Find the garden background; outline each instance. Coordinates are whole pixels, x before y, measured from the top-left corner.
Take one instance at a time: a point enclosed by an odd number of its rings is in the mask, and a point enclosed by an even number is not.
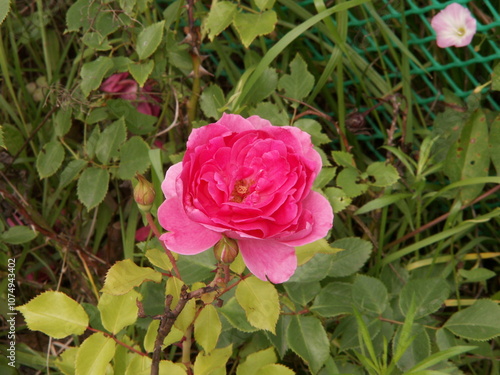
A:
[[[1,296],[0,373],[5,374],[254,374],[499,374],[500,296],[499,287],[500,225],[500,113],[500,0],[456,1],[468,8],[477,22],[477,32],[469,46],[439,48],[429,20],[452,1],[352,0],[152,1],[146,0],[0,1],[0,232]],[[211,250],[192,256],[168,254],[156,236],[158,206],[165,200],[160,187],[168,167],[182,160],[190,131],[220,119],[223,113],[262,117],[277,126],[291,125],[308,132],[324,164],[313,188],[328,198],[336,217],[327,238],[297,248],[299,267],[289,281],[276,285],[250,275],[240,256],[229,265],[218,262]],[[139,174],[151,182],[157,196],[135,195],[133,187],[148,187]],[[153,204],[148,214],[135,202]]]

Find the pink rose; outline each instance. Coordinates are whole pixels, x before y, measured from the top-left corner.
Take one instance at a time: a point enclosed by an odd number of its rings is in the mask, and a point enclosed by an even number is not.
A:
[[[153,84],[147,81],[143,88],[140,88],[137,82],[133,79],[129,78],[129,73],[125,72],[112,75],[103,82],[100,88],[103,91],[109,93],[116,94],[116,96],[125,100],[131,101],[138,111],[144,114],[158,117],[161,111],[160,102],[158,95],[153,93]]]
[[[332,226],[333,214],[329,201],[319,193],[311,190],[312,185],[322,166],[321,157],[313,148],[309,135],[297,128],[272,126],[270,122],[255,116],[246,119],[238,115],[224,115],[218,122],[193,130],[187,142],[187,149],[183,161],[172,166],[167,172],[162,187],[166,199],[158,210],[159,223],[168,231],[160,237],[169,249],[180,254],[197,254],[210,248],[225,236],[237,240],[240,251],[249,270],[260,279],[280,283],[288,280],[298,266],[294,247],[307,244],[324,237]]]

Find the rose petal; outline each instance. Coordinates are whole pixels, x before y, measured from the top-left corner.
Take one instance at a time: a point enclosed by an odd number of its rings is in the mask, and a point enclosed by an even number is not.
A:
[[[160,240],[164,241],[167,247],[172,251],[182,254],[196,254],[208,249],[220,240],[221,234],[210,230],[199,224],[193,221],[187,216],[182,203],[182,197],[178,196],[177,192],[182,190],[182,182],[178,177],[182,169],[182,163],[178,163],[168,169],[165,179],[162,184],[162,189],[165,195],[166,199],[158,210],[158,219],[161,226],[170,232],[164,234],[160,236]]]
[[[293,274],[297,266],[297,259],[294,248],[275,241],[270,240],[238,239],[239,248],[245,263],[250,271],[258,278],[265,281],[269,280],[274,283],[282,283],[288,280]]]

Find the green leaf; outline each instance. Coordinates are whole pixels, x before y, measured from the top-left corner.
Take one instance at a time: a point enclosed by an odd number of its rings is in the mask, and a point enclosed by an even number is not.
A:
[[[76,374],[81,375],[87,375],[106,374],[106,368],[112,359],[115,353],[116,343],[112,338],[106,337],[101,333],[95,333],[84,341],[80,347],[76,356],[75,364]]]
[[[358,196],[365,192],[368,188],[367,184],[359,182],[360,180],[360,174],[356,169],[352,168],[344,168],[338,175],[336,181],[337,184],[349,198],[353,198]]]
[[[445,324],[444,327],[448,329],[458,336],[463,338],[480,341],[489,340],[500,335],[500,305],[490,300],[485,299],[477,301],[471,306],[455,313],[451,317]]]
[[[78,175],[87,164],[86,160],[79,159],[75,159],[68,163],[68,164],[62,171],[59,177],[59,182],[58,189],[62,189],[71,183]]]
[[[362,310],[373,312],[377,314],[382,314],[388,306],[388,293],[384,284],[378,279],[364,275],[357,275],[357,276],[353,284],[352,293],[352,297],[353,301],[358,308]]]
[[[284,109],[279,108],[276,104],[268,102],[262,102],[257,104],[254,108],[249,109],[249,115],[256,115],[262,118],[266,119],[276,126],[289,125],[289,119],[288,115]]]
[[[139,267],[129,259],[117,262],[107,271],[105,282],[101,292],[113,295],[122,295],[127,293],[135,287],[140,285],[146,281],[152,281],[158,283],[162,281],[162,274],[148,267]]]
[[[314,145],[318,146],[332,142],[326,134],[322,132],[322,127],[320,123],[312,119],[303,118],[295,121],[294,126],[299,128],[311,135],[311,140]]]
[[[489,140],[489,148],[492,162],[495,168],[498,176],[500,174],[500,149],[498,146],[500,143],[500,115],[498,115],[491,124]],[[496,67],[500,67],[499,63]],[[499,76],[500,78],[500,73]]]
[[[196,302],[193,298],[186,303],[184,308],[175,321],[174,326],[183,332],[185,332],[193,322],[196,315],[197,308],[196,307]]]
[[[415,319],[419,319],[436,311],[441,308],[445,301],[448,297],[450,292],[448,284],[444,279],[436,278],[424,278],[420,279],[415,279],[408,281],[401,291],[399,303],[402,312],[406,316],[413,298],[415,301]]]
[[[201,345],[207,355],[216,347],[219,336],[222,330],[222,325],[217,311],[213,305],[206,305],[201,311],[195,321],[194,326],[194,336],[197,342]]]
[[[271,364],[273,364],[277,361],[277,357],[274,350],[271,346],[270,348],[249,354],[241,364],[237,368],[236,375],[256,375],[261,367]]]
[[[465,278],[467,282],[481,282],[489,279],[496,276],[498,274],[497,273],[488,269],[484,268],[477,268],[470,270],[460,269],[459,271],[459,275]]]
[[[276,90],[278,82],[278,76],[275,69],[271,68],[267,68],[262,74],[257,83],[251,91],[249,97],[247,104],[255,104],[260,102],[265,99],[269,96]]]
[[[254,327],[267,330],[274,333],[277,321],[279,317],[280,307],[278,294],[273,284],[261,280],[253,276],[243,280],[238,284],[235,295],[238,302],[245,311],[248,320]]]
[[[291,300],[297,303],[302,306],[306,306],[320,291],[321,287],[320,283],[316,281],[316,282],[305,283],[301,282],[301,283],[288,282],[283,284],[283,285]]]
[[[397,169],[393,166],[384,162],[374,162],[367,167],[366,172],[368,175],[374,177],[375,181],[371,183],[372,186],[383,187],[391,186],[398,181],[399,175]]]
[[[90,2],[87,0],[78,0],[69,8],[66,14],[66,22],[67,28],[69,32],[78,31],[81,27],[85,31],[89,28],[96,16],[101,5],[97,2]]]
[[[132,179],[137,173],[142,174],[150,167],[149,150],[149,146],[143,139],[137,136],[134,136],[127,141],[120,149],[120,164],[118,170],[118,177],[122,179]]]
[[[256,374],[257,375],[294,375],[295,373],[294,371],[283,365],[279,364],[268,364],[268,365],[261,367]]]
[[[225,103],[225,99],[224,94],[222,90],[218,85],[213,84],[208,87],[204,89],[200,97],[200,107],[205,115],[205,116],[210,117],[217,120],[221,117]]]
[[[0,234],[0,239],[4,242],[11,245],[17,245],[29,242],[33,240],[37,237],[38,233],[26,226],[19,225],[11,227],[5,232]]]
[[[276,334],[273,334],[267,331],[264,331],[265,335],[272,344],[277,351],[280,358],[284,358],[284,357],[288,350],[287,337],[287,332],[291,318],[291,315],[282,315],[279,317],[276,329]]]
[[[429,337],[425,330],[422,326],[417,324],[411,327],[411,335],[412,341],[397,363],[398,368],[405,372],[420,362],[428,358],[431,352],[430,341]],[[399,328],[396,333],[393,343],[393,349],[397,346],[400,336],[401,328]]]
[[[1,25],[7,16],[10,11],[10,0],[0,0],[0,25]]]
[[[124,117],[128,130],[132,133],[138,135],[144,135],[150,133],[155,129],[155,125],[158,119],[154,116],[147,115],[140,112],[128,101],[123,99],[107,100],[107,106],[116,118]]]
[[[328,275],[332,277],[344,277],[355,273],[364,265],[372,253],[373,245],[369,242],[355,237],[350,238],[345,238],[336,241],[331,245],[332,247],[345,250],[336,253],[332,255],[332,266],[329,271]]]
[[[63,107],[56,113],[54,121],[54,126],[55,132],[58,137],[62,137],[68,133],[71,128],[72,122],[72,118],[73,112],[72,107],[68,106],[69,107]]]
[[[343,167],[350,168],[354,167],[354,159],[352,154],[344,151],[332,151],[332,156],[336,164]]]
[[[323,280],[326,276],[327,277],[333,263],[331,254],[316,254],[311,260],[304,264],[298,267],[295,272],[289,280],[289,282],[310,282]]]
[[[317,373],[329,357],[330,349],[330,344],[323,326],[319,320],[313,316],[293,315],[287,332],[288,338],[288,346],[307,363],[313,373]]]
[[[117,296],[104,293],[101,296],[98,303],[98,308],[100,312],[102,323],[106,330],[116,335],[118,333],[125,327],[134,324],[137,319],[138,309],[136,301],[142,298],[140,294],[134,290],[132,290],[125,294]]]
[[[255,3],[258,8],[262,11],[273,8],[275,1],[276,0],[255,0]]]
[[[136,51],[138,55],[140,60],[144,60],[150,56],[156,51],[162,40],[165,24],[165,20],[155,23],[144,28],[139,34],[137,40],[136,47]]]
[[[409,198],[413,195],[410,193],[398,193],[394,194],[387,194],[383,196],[370,201],[357,210],[353,214],[358,215],[373,211],[387,206],[397,202],[403,199]]]
[[[219,1],[214,4],[210,10],[210,11],[204,25],[208,32],[208,36],[211,41],[218,35],[228,27],[232,22],[237,9],[237,5],[228,1]]]
[[[453,144],[448,153],[444,166],[444,173],[454,182],[470,178],[488,176],[489,164],[490,162],[488,136],[488,127],[485,115],[481,109],[474,112],[466,122],[463,128],[458,141]],[[461,188],[459,193],[462,203],[465,204],[473,200],[483,189],[483,183]]]
[[[197,375],[209,375],[215,370],[221,368],[226,368],[226,364],[232,353],[232,344],[224,348],[215,349],[209,354],[207,354],[203,351],[199,352],[195,360],[194,365],[194,373]]]
[[[40,331],[51,337],[59,339],[73,334],[80,335],[86,330],[89,323],[89,318],[82,306],[62,292],[48,291],[39,295],[26,304],[16,308],[23,314],[29,329]]]
[[[244,13],[237,13],[234,17],[234,25],[244,46],[248,48],[256,37],[268,34],[274,31],[275,25],[277,22],[277,15],[272,9],[258,14]]]
[[[116,121],[104,129],[99,138],[97,142],[96,147],[95,153],[100,162],[107,165],[110,159],[118,156],[118,150],[121,145],[126,139],[126,127],[124,119],[120,117],[120,119]]]
[[[6,148],[4,137],[4,134],[2,125],[0,125],[0,147],[5,148]]]
[[[153,70],[154,66],[154,60],[150,60],[145,63],[135,63],[128,65],[128,69],[133,78],[136,80],[140,87],[143,87]]]
[[[492,90],[496,91],[500,91],[500,63],[498,63],[494,66],[493,71],[491,74],[492,78]]]
[[[105,169],[94,167],[89,167],[82,173],[78,180],[77,191],[78,198],[85,206],[88,211],[100,204],[104,199],[108,190],[109,180],[109,172]]]
[[[64,148],[59,141],[55,140],[44,145],[43,149],[39,153],[37,158],[36,163],[37,170],[41,179],[49,177],[53,175],[59,169],[62,164],[65,155]]]
[[[311,307],[311,311],[313,311],[324,317],[334,317],[340,315],[353,313],[352,306],[353,303],[352,298],[352,284],[341,282],[334,282],[328,284],[324,287],[322,289],[315,299],[313,304]]]
[[[279,89],[284,90],[284,95],[293,99],[299,100],[299,101],[303,99],[310,93],[314,86],[314,76],[308,71],[306,63],[298,52],[290,64],[291,75],[282,75],[279,81],[278,86]],[[294,101],[291,106],[298,107],[299,103]]]
[[[407,375],[418,374],[423,374],[419,371],[422,371],[428,368],[446,360],[457,355],[470,351],[476,348],[476,346],[457,346],[450,348],[431,355],[422,361],[411,369],[404,373]]]
[[[248,321],[246,317],[246,313],[236,300],[236,298],[232,298],[227,301],[224,304],[219,310],[233,327],[243,332],[254,332],[258,330],[258,328],[253,327]]]
[[[150,249],[146,251],[146,256],[151,263],[155,266],[161,269],[170,271],[172,269],[172,265],[169,258],[165,252],[165,250],[162,250],[154,248],[155,249]]]
[[[70,347],[65,349],[63,353],[53,362],[59,370],[65,375],[75,375],[75,364],[76,356],[78,352],[79,348],[75,347]]]
[[[113,68],[113,63],[112,58],[108,57],[100,56],[94,61],[83,64],[81,71],[81,75],[82,81],[80,86],[83,93],[87,98],[91,91],[95,90],[99,88],[105,75]]]
[[[351,204],[352,200],[343,190],[338,188],[332,187],[327,187],[324,192],[329,201],[332,206],[333,212],[336,213],[340,212],[346,208]]]

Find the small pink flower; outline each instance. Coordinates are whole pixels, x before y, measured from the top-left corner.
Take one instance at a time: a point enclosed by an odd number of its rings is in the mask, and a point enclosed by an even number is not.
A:
[[[218,122],[193,130],[187,142],[187,149],[183,161],[172,166],[167,172],[161,187],[167,200],[158,209],[159,222],[168,232],[159,237],[172,251],[182,254],[196,254],[207,250],[224,237],[237,240],[239,250],[249,270],[260,279],[280,283],[288,280],[298,266],[294,247],[307,244],[324,237],[332,226],[333,214],[329,201],[319,193],[311,190],[312,185],[322,166],[321,157],[313,148],[309,135],[297,128],[287,126],[281,127],[274,126],[268,121],[254,115],[246,119],[238,115],[224,115]]]
[[[160,103],[159,96],[153,93],[153,86],[151,82],[147,82],[142,89],[141,89],[136,81],[129,77],[129,72],[113,74],[102,83],[100,89],[105,92],[114,94],[118,97],[132,102],[139,112],[153,116],[158,117],[161,111],[161,107],[156,103]]]
[[[437,44],[440,48],[444,48],[452,46],[459,47],[464,47],[471,43],[473,37],[476,32],[476,21],[468,9],[456,3],[452,3],[442,10],[432,18],[431,25],[437,35]]]

